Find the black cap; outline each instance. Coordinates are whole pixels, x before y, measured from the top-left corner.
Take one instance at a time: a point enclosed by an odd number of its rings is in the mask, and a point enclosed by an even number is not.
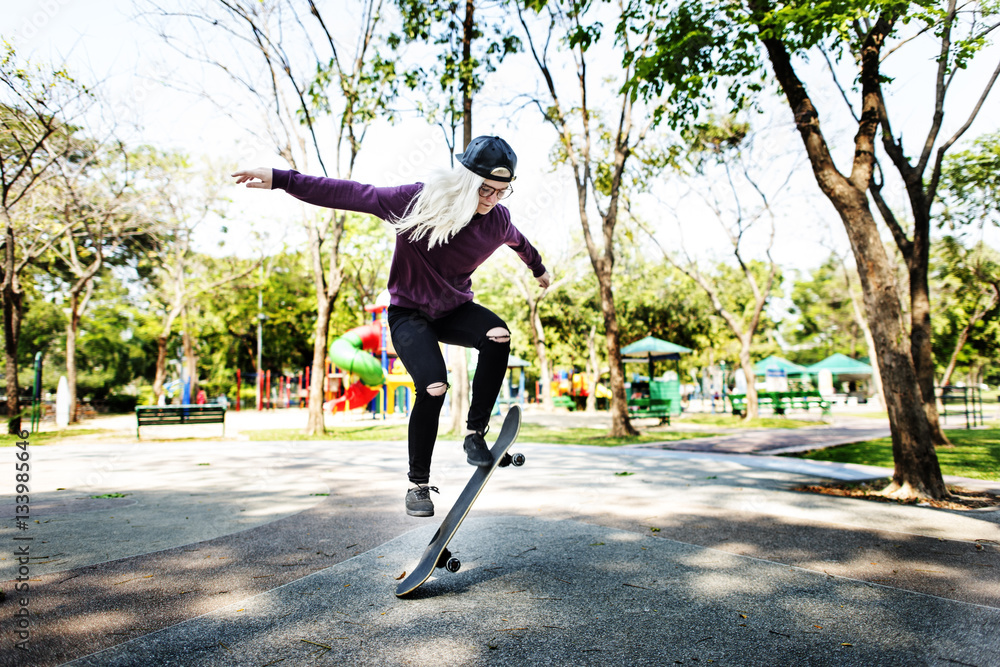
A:
[[[472,140],[464,152],[456,155],[461,164],[478,176],[502,182],[512,182],[515,178],[515,171],[517,160],[515,153],[508,143],[500,137],[494,136],[481,136]]]

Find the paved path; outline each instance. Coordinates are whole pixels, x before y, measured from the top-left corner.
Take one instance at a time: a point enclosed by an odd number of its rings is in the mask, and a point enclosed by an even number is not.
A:
[[[1000,665],[1000,512],[957,512],[795,493],[791,486],[824,477],[857,478],[884,476],[887,470],[816,463],[781,457],[635,448],[597,448],[519,443],[528,465],[498,471],[452,545],[464,568],[430,581],[413,600],[394,598],[395,578],[413,565],[438,523],[403,515],[405,443],[196,441],[83,443],[32,448],[32,525],[15,536],[31,536],[30,583],[31,636],[26,654],[12,649],[18,603],[7,580],[0,624],[0,665],[310,665],[675,664],[696,664]],[[456,442],[440,442],[435,462],[439,521],[470,474]],[[10,580],[20,568],[9,547],[0,558],[0,579]],[[13,546],[14,528],[7,512],[0,521],[0,539]]]

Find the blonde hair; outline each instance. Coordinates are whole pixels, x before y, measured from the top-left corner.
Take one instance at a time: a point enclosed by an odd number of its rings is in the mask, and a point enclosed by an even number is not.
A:
[[[397,233],[407,235],[410,241],[419,241],[429,234],[429,248],[446,243],[470,222],[479,207],[479,189],[486,180],[460,165],[454,168],[437,172],[424,186],[403,216],[396,221]]]

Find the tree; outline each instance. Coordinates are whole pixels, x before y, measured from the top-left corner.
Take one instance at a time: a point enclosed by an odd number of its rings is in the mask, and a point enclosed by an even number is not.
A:
[[[970,341],[970,337],[992,340],[994,351],[998,351],[996,327],[990,327],[990,315],[995,319],[1000,301],[1000,254],[980,241],[971,248],[964,248],[955,236],[943,238],[938,249],[938,269],[934,274],[937,290],[940,294],[937,300],[943,322],[938,331],[939,338],[949,343],[950,354],[941,354],[948,359],[939,384],[946,386],[950,384],[963,350]]]
[[[872,173],[870,192],[909,269],[910,323],[911,352],[933,441],[937,445],[950,444],[940,427],[935,398],[929,272],[932,210],[941,179],[943,163],[948,150],[964,135],[979,114],[1000,72],[1000,62],[982,87],[977,100],[965,112],[964,122],[949,136],[944,135],[945,102],[956,77],[983,46],[985,38],[1000,25],[994,16],[995,8],[991,3],[973,2],[959,5],[957,0],[948,0],[943,3],[927,3],[915,16],[921,32],[932,29],[936,43],[936,66],[934,95],[923,108],[930,116],[929,128],[920,143],[905,147],[901,130],[892,127],[888,102],[880,85],[874,88],[882,146],[903,182],[912,220],[912,229],[909,234],[882,192],[886,180],[878,178],[881,168]],[[913,113],[910,102],[893,117],[900,118]],[[860,49],[855,49],[855,57],[860,60]],[[969,82],[964,82],[962,88],[969,89]],[[860,26],[872,27],[861,20]],[[899,18],[906,19],[901,8]]]
[[[598,285],[610,371],[612,435],[623,436],[637,433],[629,420],[621,353],[620,334],[613,287],[616,233],[623,196],[633,184],[633,175],[627,169],[631,157],[643,149],[647,133],[658,113],[657,104],[641,105],[631,92],[612,93],[609,115],[614,121],[606,125],[599,107],[591,108],[591,98],[609,92],[598,90],[587,67],[594,54],[604,32],[602,23],[586,13],[591,6],[590,0],[571,0],[548,2],[530,0],[516,6],[527,46],[541,78],[541,93],[530,100],[557,135],[556,160],[570,169],[577,193],[578,210],[585,244]],[[620,5],[619,23],[613,41],[625,63],[613,90],[634,76],[634,62],[643,57],[651,46],[653,24],[641,24],[636,28],[630,14]],[[558,83],[558,69],[564,65],[572,69],[576,90],[568,95]],[[567,61],[557,63],[552,60],[560,48]],[[595,208],[599,223],[592,229],[591,217]]]
[[[551,385],[552,372],[547,351],[547,341],[545,328],[539,311],[547,295],[557,292],[563,286],[577,279],[575,268],[566,261],[554,261],[550,270],[561,277],[542,290],[538,291],[536,280],[513,264],[512,260],[505,263],[505,268],[503,272],[504,282],[512,286],[527,308],[527,319],[530,338],[539,367],[541,395],[537,397],[545,409],[549,410],[553,409]],[[564,265],[569,265],[565,271],[559,269]],[[575,253],[571,251],[568,253],[571,258]]]
[[[66,326],[66,374],[69,391],[70,422],[76,422],[77,388],[77,339],[83,319],[94,292],[96,279],[112,264],[122,265],[128,256],[141,249],[137,242],[151,232],[151,221],[145,219],[136,205],[138,176],[134,156],[127,152],[124,145],[112,139],[100,140],[78,137],[69,152],[58,156],[55,162],[56,177],[48,183],[50,215],[68,230],[49,250],[55,259],[52,267],[64,277],[68,314]],[[49,152],[59,153],[53,146]]]
[[[173,18],[183,22],[195,35],[220,34],[228,38],[221,50],[209,51],[205,41],[195,46],[162,32],[162,36],[186,55],[218,67],[244,92],[264,118],[266,139],[291,168],[305,172],[314,159],[324,175],[350,179],[367,129],[379,114],[386,114],[396,93],[395,59],[382,57],[376,46],[382,15],[382,0],[365,0],[354,36],[355,52],[342,55],[332,29],[341,27],[327,21],[314,1],[308,0],[311,31],[294,3],[287,0],[215,0],[208,9],[197,3],[189,11],[148,1],[155,20]],[[330,318],[343,281],[340,246],[347,214],[337,210],[329,214],[311,212],[304,215],[303,224],[307,233],[317,307],[311,377],[325,378]],[[311,382],[306,434],[324,433],[323,381]],[[323,149],[321,118],[330,118],[334,149]]]
[[[739,363],[747,380],[746,401],[746,420],[754,420],[760,416],[751,351],[753,339],[761,323],[761,317],[776,285],[780,285],[779,267],[771,255],[775,233],[774,214],[771,201],[787,186],[792,174],[778,182],[774,193],[765,193],[760,171],[773,170],[773,156],[766,170],[762,168],[764,158],[756,155],[754,138],[747,124],[738,122],[733,118],[714,119],[693,128],[686,137],[690,145],[687,155],[695,173],[704,178],[705,183],[692,188],[712,212],[724,230],[740,272],[746,299],[734,300],[733,273],[722,266],[714,277],[699,268],[697,261],[685,252],[686,258],[681,260],[670,253],[653,236],[665,259],[699,285],[708,295],[714,310],[723,320],[740,344]],[[767,263],[745,259],[744,241],[763,218],[770,225],[765,253]],[[749,197],[760,200],[756,207],[751,207],[743,202]]]
[[[20,393],[17,358],[18,341],[25,305],[20,275],[31,262],[49,249],[68,230],[63,226],[55,226],[20,215],[30,195],[51,175],[53,166],[58,157],[69,152],[75,130],[68,123],[79,113],[81,104],[88,99],[88,90],[76,82],[65,69],[47,70],[21,61],[11,45],[4,41],[0,64],[0,215],[5,229],[2,243],[4,251],[3,264],[0,270],[0,293],[3,303],[6,392],[8,434],[20,433]]]
[[[868,320],[878,351],[878,361],[885,386],[895,465],[892,483],[882,493],[894,497],[922,497],[943,498],[949,495],[941,476],[908,335],[891,262],[883,246],[867,194],[875,176],[876,136],[884,116],[883,75],[880,64],[898,27],[910,18],[906,14],[909,4],[882,4],[871,11],[870,6],[852,2],[816,6],[798,3],[776,5],[766,0],[726,1],[687,2],[675,7],[661,5],[659,11],[644,16],[656,27],[656,52],[640,58],[627,89],[634,94],[648,96],[666,93],[672,105],[665,116],[672,125],[681,126],[698,116],[720,83],[725,87],[729,103],[736,110],[753,103],[766,86],[762,59],[766,59],[795,122],[817,184],[838,213],[847,233],[859,270]],[[823,47],[835,53],[855,54],[859,72],[857,127],[849,166],[842,171],[822,129],[819,110],[799,73],[798,59]]]

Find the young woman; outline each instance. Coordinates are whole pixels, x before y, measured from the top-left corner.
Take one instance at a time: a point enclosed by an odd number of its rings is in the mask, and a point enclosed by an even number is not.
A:
[[[392,187],[375,187],[350,181],[303,175],[297,172],[260,168],[237,171],[232,176],[249,188],[280,189],[309,204],[372,214],[394,225],[396,240],[387,286],[391,297],[388,315],[390,332],[396,352],[415,382],[416,393],[408,428],[410,488],[405,499],[407,515],[426,517],[435,514],[429,491],[439,491],[429,484],[431,460],[447,386],[447,369],[439,343],[475,348],[480,354],[473,382],[464,448],[469,464],[485,467],[493,463],[485,438],[492,409],[505,376],[510,346],[510,331],[497,315],[473,301],[472,274],[500,245],[508,245],[517,253],[544,289],[551,279],[537,251],[511,222],[509,210],[497,202],[512,194],[511,183],[515,178],[516,156],[508,143],[499,137],[480,136],[472,141],[464,153],[457,155],[460,166],[437,174],[429,182]]]

